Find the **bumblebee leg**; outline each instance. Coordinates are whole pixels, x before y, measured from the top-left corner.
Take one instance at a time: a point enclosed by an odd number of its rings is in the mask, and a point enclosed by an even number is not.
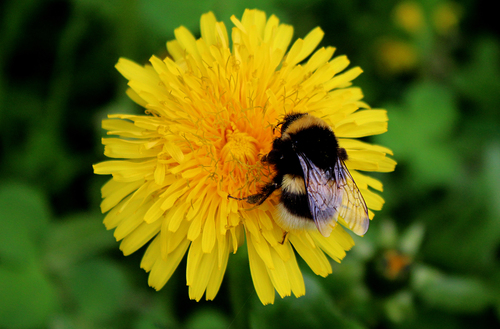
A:
[[[343,148],[338,148],[337,154],[338,152],[338,159],[339,157],[342,161],[346,161],[348,158],[348,156],[346,150]]]
[[[282,241],[280,243],[282,246],[285,242],[289,232],[287,231],[285,231],[283,235]]]
[[[245,201],[248,203],[252,204],[261,205],[275,190],[279,188],[278,184],[274,182],[270,182],[261,189],[260,193],[248,196],[244,198],[237,198],[230,195],[228,195],[228,198],[237,199],[235,200]]]
[[[274,182],[270,182],[261,189],[260,193],[248,196],[247,198],[247,202],[251,204],[255,204],[260,205],[277,189],[280,188],[278,184]]]
[[[228,195],[227,197],[229,200],[229,198],[241,201],[245,200],[245,202],[248,198],[249,197],[241,198],[234,197],[230,195]]]

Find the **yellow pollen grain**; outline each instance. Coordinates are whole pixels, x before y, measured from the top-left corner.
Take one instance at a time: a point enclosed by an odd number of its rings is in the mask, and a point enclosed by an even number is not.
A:
[[[257,138],[248,132],[244,132],[237,128],[236,123],[226,129],[225,134],[224,142],[218,147],[219,151],[220,166],[218,168],[219,177],[224,178],[221,182],[221,188],[233,195],[243,189],[248,189],[256,180],[259,172],[260,164],[259,160],[260,144],[257,131]]]

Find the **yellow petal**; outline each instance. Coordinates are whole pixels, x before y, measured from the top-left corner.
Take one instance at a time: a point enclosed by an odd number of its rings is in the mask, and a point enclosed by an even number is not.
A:
[[[217,37],[215,28],[216,20],[215,16],[212,12],[208,12],[208,13],[202,15],[200,21],[200,30],[202,39],[209,45],[212,45],[217,44]]]
[[[136,211],[132,212],[128,209],[128,211],[124,213],[127,214],[119,224],[114,232],[114,236],[117,241],[121,240],[127,236],[144,221],[144,216],[148,208],[143,206]]]
[[[120,245],[120,248],[125,256],[129,255],[136,251],[149,241],[159,232],[161,224],[161,220],[158,220],[150,224],[145,222],[141,223],[135,230],[123,239]]]
[[[315,52],[308,61],[306,65],[304,65],[304,69],[311,72],[315,70],[322,65],[330,60],[330,59],[333,55],[335,48],[331,47],[324,48],[324,47]],[[344,56],[346,60],[348,58]]]
[[[311,248],[309,244],[304,241],[305,235],[306,233],[302,233],[298,234],[294,233],[290,233],[288,237],[295,249],[308,265],[315,274],[325,277],[332,272],[330,264],[328,260],[322,251],[318,248]]]
[[[350,170],[350,172],[354,180],[360,189],[361,188],[367,189],[368,187],[369,186],[379,191],[383,191],[383,187],[382,183],[378,180],[372,177],[359,173],[358,171]]]
[[[325,91],[326,90],[331,90],[335,88],[340,88],[342,85],[342,87],[353,80],[363,72],[361,68],[357,67],[355,67],[351,69],[341,74],[340,74],[333,78],[328,82],[324,84]]]
[[[369,190],[362,190],[362,193],[366,203],[368,207],[369,208],[373,210],[381,210],[385,202],[383,198],[379,195]]]
[[[105,187],[111,186],[109,183],[103,187],[102,192],[104,199],[101,203],[101,210],[104,214],[106,212],[115,206],[123,199],[128,195],[141,186],[144,182],[144,180],[140,180],[133,182],[127,183],[123,183],[117,187],[117,183],[112,180],[110,181],[116,184],[112,184],[115,188],[109,192]]]
[[[125,140],[114,138],[102,138],[102,144],[105,145],[105,150],[104,154],[108,157],[113,158],[127,158],[132,159],[153,157],[157,155],[160,150],[159,148],[147,149],[145,147],[145,143],[142,141],[135,141]]]
[[[153,70],[139,65],[134,62],[124,58],[120,58],[118,62],[115,66],[116,68],[126,79],[140,81],[146,85],[156,87],[159,81],[158,77]]]
[[[256,290],[257,295],[262,303],[265,305],[274,303],[275,296],[275,292],[274,287],[269,277],[266,266],[260,257],[257,253],[253,245],[252,239],[248,239],[247,244],[248,254],[251,274],[253,283]]]
[[[182,26],[174,30],[174,32],[175,36],[179,43],[182,48],[186,50],[186,53],[192,55],[196,60],[200,60],[200,57],[198,51],[197,52],[196,40],[195,38],[189,30]]]
[[[287,271],[291,289],[295,296],[298,297],[305,295],[305,286],[302,274],[296,260],[295,255],[289,243],[286,243],[287,246],[290,252],[291,258],[285,262],[286,270]]]
[[[214,266],[213,270],[206,289],[206,300],[213,300],[218,292],[222,282],[227,266],[229,255],[228,249],[227,247],[229,243],[229,236],[222,238],[225,241],[221,243],[225,249],[217,254],[223,255],[219,259],[218,266]],[[220,247],[217,248],[220,250]]]
[[[119,135],[123,137],[138,138],[149,138],[152,136],[147,136],[145,129],[135,126],[133,122],[123,120],[109,119],[103,119],[102,122],[102,128],[109,131],[106,133],[109,135]]]
[[[140,267],[144,269],[146,272],[150,272],[153,266],[157,260],[161,257],[160,254],[160,239],[157,237],[151,242],[147,248],[145,253],[141,261]]]
[[[273,261],[274,267],[268,269],[269,276],[273,285],[281,298],[291,295],[291,289],[290,282],[288,276],[287,268],[283,261],[273,249],[271,249],[271,256]]]
[[[254,249],[265,264],[267,268],[272,269],[274,269],[275,265],[273,262],[273,258],[271,254],[271,249],[269,245],[265,239],[260,239],[258,242],[250,233],[249,235],[247,230],[247,240],[252,240],[252,244]]]
[[[202,251],[205,253],[210,253],[214,247],[216,239],[216,234],[215,213],[219,203],[213,202],[210,206],[205,220],[205,224],[203,229],[202,244]]]
[[[303,40],[299,39],[296,41],[290,50],[289,54],[287,57],[287,65],[295,65],[310,55],[317,46],[321,41],[325,33],[320,29],[322,28],[317,27],[310,32]]]
[[[207,287],[211,274],[216,262],[216,255],[213,253],[203,253],[201,249],[201,239],[198,239],[193,242],[188,254],[188,265],[187,269],[188,273],[188,277],[187,283],[189,287],[189,298],[199,301],[203,295]],[[191,261],[193,253],[193,251],[199,254]]]
[[[157,199],[151,206],[146,213],[144,217],[144,221],[147,223],[152,223],[159,219],[164,213],[166,211],[161,208],[162,202],[163,204],[163,199]]]
[[[322,236],[319,232],[311,232],[311,235],[314,240],[321,248],[325,252],[333,259],[338,262],[346,256],[345,250],[349,250],[354,246],[354,242],[349,234],[338,224],[331,233],[330,237],[326,238]]]
[[[166,283],[170,278],[176,269],[183,258],[190,244],[190,241],[184,239],[180,245],[168,255],[165,259],[161,257],[157,257],[156,261],[152,267],[148,280],[149,285],[155,289],[160,290]]]
[[[347,167],[359,170],[370,171],[389,172],[394,170],[396,163],[395,161],[378,152],[374,151],[362,150],[354,150],[349,152],[349,157],[346,163]]]
[[[161,234],[162,240],[162,249],[165,254],[172,252],[182,241],[187,240],[187,234],[190,226],[188,221],[183,221],[177,230],[178,231],[172,232],[169,230],[162,230]]]
[[[377,151],[384,154],[388,154],[393,155],[392,151],[388,148],[382,146],[366,143],[358,140],[352,139],[340,138],[338,141],[340,146],[344,148],[346,148],[346,150],[366,150]]]

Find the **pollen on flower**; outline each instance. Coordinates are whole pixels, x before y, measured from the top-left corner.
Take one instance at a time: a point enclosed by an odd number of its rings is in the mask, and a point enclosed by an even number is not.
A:
[[[226,141],[219,152],[222,165],[222,171],[225,176],[229,176],[238,180],[240,184],[245,183],[241,180],[257,162],[258,152],[257,140],[252,136],[247,133],[238,131],[232,124],[232,127],[227,129],[225,133]]]

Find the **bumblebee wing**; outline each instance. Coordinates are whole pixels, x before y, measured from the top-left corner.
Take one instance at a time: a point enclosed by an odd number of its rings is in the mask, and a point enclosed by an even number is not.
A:
[[[335,225],[331,226],[332,221],[337,221],[339,215],[343,218],[349,229],[358,235],[364,235],[368,229],[369,223],[368,209],[362,195],[344,163],[341,159],[337,160],[332,173],[322,170],[315,165],[303,154],[298,154],[299,160],[304,173],[304,177],[308,198],[309,207],[314,221],[321,234],[326,237],[329,236],[332,230]]]
[[[349,229],[358,235],[364,235],[368,229],[369,221],[368,208],[360,191],[344,163],[341,159],[338,159],[334,169],[335,180],[337,187],[341,192],[341,202],[339,210],[339,214],[345,221]]]
[[[323,236],[328,237],[336,223],[339,213],[339,208],[342,203],[343,191],[338,188],[336,183],[331,174],[319,168],[313,163],[303,154],[297,154],[304,174],[304,178],[308,199],[309,208],[313,219],[318,229]]]

